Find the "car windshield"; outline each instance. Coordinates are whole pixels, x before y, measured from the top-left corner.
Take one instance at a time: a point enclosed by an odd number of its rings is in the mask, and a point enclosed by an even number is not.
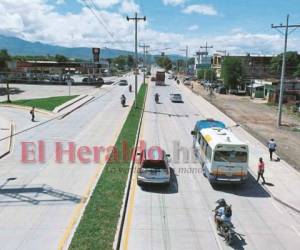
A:
[[[215,151],[214,157],[214,161],[219,162],[224,162],[239,163],[243,163],[247,162],[247,152],[235,151]]]
[[[181,97],[181,95],[179,94],[173,94],[174,97]]]
[[[142,168],[145,169],[165,169],[166,167],[166,165],[164,161],[162,160],[145,160],[142,165]]]

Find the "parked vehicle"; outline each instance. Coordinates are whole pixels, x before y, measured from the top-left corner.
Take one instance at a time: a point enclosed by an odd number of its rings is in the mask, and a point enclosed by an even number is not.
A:
[[[127,86],[128,85],[128,81],[124,79],[122,80],[120,80],[118,85],[121,86]]]
[[[138,170],[138,174],[137,181],[138,185],[142,185],[147,183],[150,184],[162,184],[169,185],[171,177],[170,172],[169,159],[170,155],[168,154],[163,150],[152,151],[143,150],[142,152],[137,154],[140,156],[140,164]]]
[[[226,88],[223,86],[219,86],[216,91],[217,93],[222,94],[226,94],[227,92]]]
[[[156,74],[156,79],[155,77],[156,81],[156,85],[158,86],[161,86],[165,85],[165,72],[163,71],[157,71]]]
[[[175,102],[182,103],[183,102],[181,94],[170,94],[170,98],[171,102]]]
[[[248,176],[248,162],[249,158],[248,145],[237,138],[230,130],[226,128],[225,124],[220,121],[216,121],[211,119],[206,120],[201,120],[197,122],[194,129],[191,133],[193,136],[193,145],[195,154],[200,161],[204,175],[209,179],[211,184],[220,182],[227,183],[244,183]]]

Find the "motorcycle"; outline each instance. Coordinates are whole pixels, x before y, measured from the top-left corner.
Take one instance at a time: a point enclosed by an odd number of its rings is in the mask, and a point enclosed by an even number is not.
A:
[[[224,237],[224,239],[228,245],[231,245],[233,241],[234,230],[232,229],[234,228],[233,224],[229,221],[218,221],[217,216],[219,215],[217,211],[216,210],[212,210],[215,212],[215,222],[217,229],[217,230],[222,237]]]
[[[121,103],[122,107],[125,107],[126,103],[126,98],[124,97],[121,98]]]
[[[155,94],[155,101],[158,105],[159,101],[159,95],[157,94]]]

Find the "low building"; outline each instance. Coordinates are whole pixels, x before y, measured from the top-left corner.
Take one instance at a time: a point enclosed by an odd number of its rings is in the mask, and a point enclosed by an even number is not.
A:
[[[252,97],[257,98],[262,98],[266,99],[269,103],[278,103],[280,91],[280,80],[276,79],[267,79],[263,80],[259,79],[255,79],[252,83],[254,84],[249,86],[250,92],[252,93]],[[300,101],[300,81],[299,79],[296,79],[292,80],[286,80],[284,86],[284,92],[283,101],[284,103],[293,104]]]
[[[105,70],[109,70],[109,62],[101,59],[99,63],[87,62],[67,62],[45,61],[20,61],[12,62],[8,65],[12,71],[17,73],[32,74],[40,74],[61,75],[67,73],[71,73],[76,74],[74,73],[85,74],[92,74],[101,75]]]
[[[230,55],[226,55],[217,53],[213,55],[212,60],[212,67],[215,71],[218,78],[222,77],[221,76],[222,66],[223,60],[227,57],[240,58],[242,62],[243,67],[246,81],[248,82],[252,79],[264,79],[269,78],[276,77],[275,75],[270,72],[270,64],[273,57],[272,55],[248,55],[250,54],[242,55],[236,55],[232,54]]]

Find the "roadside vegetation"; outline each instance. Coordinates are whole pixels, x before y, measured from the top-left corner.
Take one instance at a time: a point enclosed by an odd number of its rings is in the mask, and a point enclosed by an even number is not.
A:
[[[115,235],[119,218],[130,165],[130,158],[126,161],[113,161],[114,154],[112,154],[102,173],[89,202],[86,208],[73,238],[69,249],[78,249],[82,250],[87,249],[112,249]],[[140,89],[137,98],[137,108],[132,108],[125,122],[115,145],[117,152],[122,152],[122,142],[127,142],[129,148],[133,148],[135,143],[136,135],[140,118],[141,117],[143,104],[146,92],[147,85],[143,84]]]
[[[54,110],[57,106],[59,106],[68,101],[78,96],[79,95],[75,95],[71,96],[60,96],[45,98],[33,99],[29,99],[19,100],[7,102],[7,101],[1,103],[6,103],[24,106],[33,107],[50,111]]]

